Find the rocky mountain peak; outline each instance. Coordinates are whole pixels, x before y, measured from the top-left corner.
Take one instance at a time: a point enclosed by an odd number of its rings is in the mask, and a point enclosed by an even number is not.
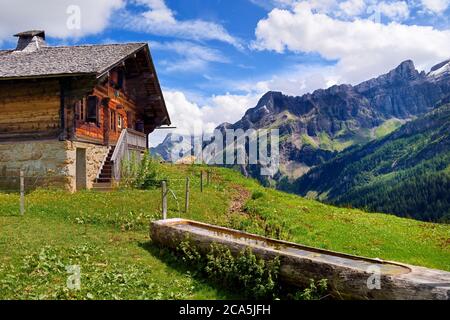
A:
[[[438,70],[445,66],[450,64],[450,59],[445,61],[444,61],[436,65],[431,68],[430,72],[433,72]]]
[[[267,108],[271,110],[276,106],[276,101],[282,98],[283,98],[283,93],[281,92],[270,91],[268,92],[262,96],[257,105],[254,109]],[[251,111],[252,109],[248,110]]]
[[[419,78],[420,78],[420,74],[418,70],[416,70],[414,63],[412,60],[406,60],[393,70],[388,73],[387,75],[389,79],[393,81],[400,80],[404,80],[408,81],[415,80]]]
[[[233,124],[226,122],[224,123],[223,123],[216,127],[215,130],[217,130],[221,132],[223,134],[225,134],[225,131],[229,129],[233,129]]]
[[[440,63],[431,68],[431,69],[427,76],[432,79],[441,79],[442,77],[449,76],[450,74],[450,60],[446,60],[446,61]]]

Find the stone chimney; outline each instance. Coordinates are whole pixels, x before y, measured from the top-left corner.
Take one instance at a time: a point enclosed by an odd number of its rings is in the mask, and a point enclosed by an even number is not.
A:
[[[45,31],[39,30],[32,30],[30,31],[22,32],[13,36],[20,38],[18,40],[17,46],[15,50],[17,52],[33,52],[42,48],[43,47],[47,46],[45,40]]]

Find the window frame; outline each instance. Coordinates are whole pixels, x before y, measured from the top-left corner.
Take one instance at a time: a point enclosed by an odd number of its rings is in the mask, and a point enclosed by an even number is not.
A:
[[[111,109],[110,110],[110,130],[114,132],[118,131],[117,130],[117,114],[115,110]]]
[[[92,96],[88,96],[86,106],[86,111],[85,118],[87,123],[95,123],[98,127],[99,123],[99,103],[100,99],[96,96],[94,95],[90,95]],[[91,111],[91,107],[93,107],[90,103],[94,98],[95,100],[95,111],[94,113],[92,109]],[[93,114],[95,113],[95,119],[93,115]]]
[[[86,98],[84,97],[75,103],[75,119],[78,121],[82,122],[86,122]]]
[[[124,125],[123,127],[124,121],[124,117],[120,114],[118,114],[117,121],[117,126],[119,130],[120,130],[124,129]]]

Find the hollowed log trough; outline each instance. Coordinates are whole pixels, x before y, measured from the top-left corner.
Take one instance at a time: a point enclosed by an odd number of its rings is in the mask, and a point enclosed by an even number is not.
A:
[[[450,272],[443,271],[375,259],[371,259],[314,248],[288,242],[276,240],[212,225],[181,219],[171,219],[151,223],[150,230],[150,236],[155,244],[174,249],[178,248],[179,244],[187,239],[202,253],[207,253],[213,243],[220,244],[229,248],[232,254],[236,255],[246,248],[250,247],[256,256],[265,260],[271,260],[278,256],[281,262],[280,269],[280,281],[301,288],[309,285],[311,279],[317,280],[326,279],[333,296],[339,299],[361,299],[416,300],[429,299],[450,300]]]

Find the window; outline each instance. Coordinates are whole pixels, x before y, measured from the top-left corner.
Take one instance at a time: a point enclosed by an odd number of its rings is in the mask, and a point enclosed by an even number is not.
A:
[[[118,128],[121,129],[123,128],[123,119],[122,115],[119,114],[118,117]]]
[[[86,117],[87,122],[96,123],[98,123],[98,98],[95,96],[89,96],[87,102],[87,119]]]
[[[125,74],[123,70],[119,70],[117,73],[117,89],[124,89]]]
[[[116,112],[112,110],[110,112],[110,128],[112,131],[116,131],[116,125],[117,121],[116,116]]]
[[[85,100],[84,98],[82,99],[76,103],[75,108],[75,114],[76,120],[81,121],[85,121]]]
[[[144,122],[142,120],[138,120],[137,122],[136,120],[136,124],[135,128],[137,130],[135,131],[144,132]]]

